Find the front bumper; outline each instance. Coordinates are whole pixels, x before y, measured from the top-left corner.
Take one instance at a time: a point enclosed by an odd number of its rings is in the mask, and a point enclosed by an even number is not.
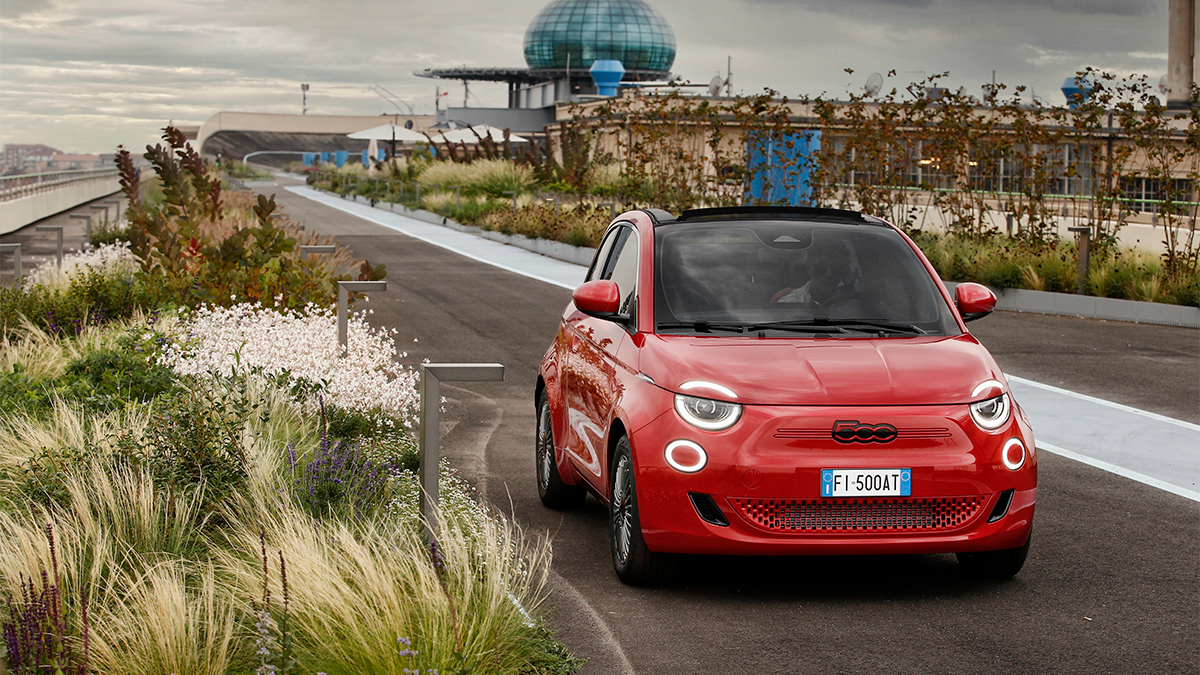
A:
[[[966,405],[863,408],[803,408],[780,406],[746,406],[738,423],[724,432],[705,432],[688,425],[672,413],[663,415],[631,436],[637,471],[639,514],[646,543],[653,551],[718,554],[877,554],[975,552],[1019,547],[1028,539],[1036,503],[1037,465],[1032,433],[1018,408],[1007,425],[993,432],[982,431],[971,421]],[[822,469],[904,468],[913,470],[911,497],[822,498],[819,493]],[[892,424],[900,433],[889,443],[838,443],[830,434],[835,423],[845,420]],[[662,453],[667,444],[683,438],[703,447],[709,459],[704,469],[689,475],[669,467]],[[1001,460],[1002,447],[1010,438],[1020,438],[1028,454],[1022,468],[1010,471]],[[722,518],[702,517],[691,494],[709,496]],[[1007,500],[1007,510],[996,505]]]

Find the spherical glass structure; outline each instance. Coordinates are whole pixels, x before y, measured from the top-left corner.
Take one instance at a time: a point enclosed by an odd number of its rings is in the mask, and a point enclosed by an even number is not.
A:
[[[554,0],[536,16],[525,33],[524,50],[527,63],[531,69],[589,69],[595,60],[614,59],[621,61],[626,71],[646,71],[668,73],[675,57],[675,40],[672,30],[660,13],[641,0]]]

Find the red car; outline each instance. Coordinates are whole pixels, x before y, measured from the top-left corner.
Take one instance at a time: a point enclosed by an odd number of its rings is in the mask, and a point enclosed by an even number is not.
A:
[[[539,496],[550,509],[579,505],[589,491],[610,508],[612,562],[621,581],[637,585],[663,580],[672,554],[852,554],[955,553],[967,573],[1000,578],[1016,575],[1027,557],[1037,491],[1037,465],[1032,430],[996,362],[965,326],[995,309],[995,295],[983,285],[962,282],[950,295],[920,251],[902,231],[882,220],[852,211],[784,206],[686,210],[679,218],[655,209],[627,212],[612,222],[586,278],[565,310],[556,338],[542,360],[535,395],[537,409],[536,466]]]

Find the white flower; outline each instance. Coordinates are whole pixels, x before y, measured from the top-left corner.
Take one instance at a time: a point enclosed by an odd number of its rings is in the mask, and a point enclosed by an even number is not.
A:
[[[420,374],[395,362],[397,351],[387,329],[370,327],[363,311],[348,316],[348,349],[345,358],[337,339],[336,317],[332,309],[310,305],[301,311],[278,311],[253,303],[242,303],[228,308],[202,306],[182,319],[179,330],[180,340],[165,349],[160,361],[182,375],[230,374],[260,369],[263,376],[276,377],[284,374],[321,385],[324,399],[344,408],[366,411],[379,407],[410,428],[415,427],[415,417],[419,402],[416,386]]]

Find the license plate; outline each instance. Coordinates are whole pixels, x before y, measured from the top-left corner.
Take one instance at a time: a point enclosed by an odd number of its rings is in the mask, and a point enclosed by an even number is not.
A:
[[[821,497],[899,496],[911,496],[911,469],[904,468],[894,469],[822,469]]]

